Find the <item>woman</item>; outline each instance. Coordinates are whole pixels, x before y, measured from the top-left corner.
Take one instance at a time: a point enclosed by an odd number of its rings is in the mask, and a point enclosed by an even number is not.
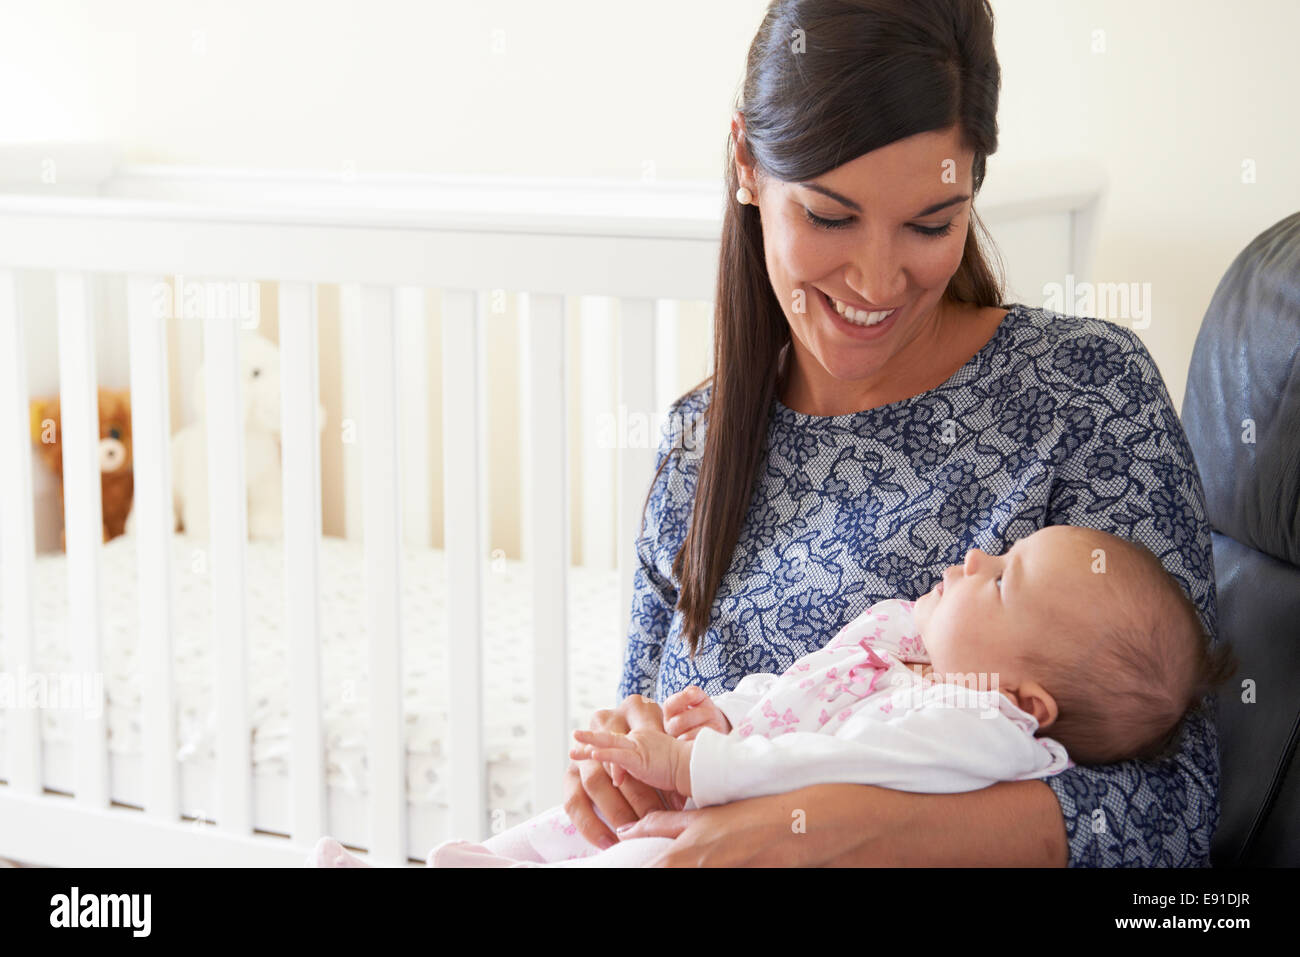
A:
[[[620,731],[664,721],[657,702],[694,683],[712,695],[732,688],[749,672],[781,672],[877,600],[920,597],[974,546],[995,555],[1045,524],[1088,525],[1146,544],[1193,598],[1206,631],[1217,640],[1212,553],[1200,478],[1163,381],[1140,339],[1125,327],[1001,302],[1001,290],[976,237],[973,204],[995,145],[999,73],[987,0],[776,0],[752,45],[727,155],[728,191],[716,303],[713,376],[672,405],[669,423],[699,419],[702,448],[666,432],[645,509],[620,706],[594,715],[591,729]],[[665,810],[656,792],[634,780],[617,789],[599,762],[574,762],[567,771],[565,810],[589,842],[603,846],[621,837],[674,836],[664,864],[1204,866],[1219,812],[1217,744],[1212,723],[1188,722],[1174,761],[1071,769],[1044,781],[1008,782],[967,794],[925,795],[834,783],[697,811]]]

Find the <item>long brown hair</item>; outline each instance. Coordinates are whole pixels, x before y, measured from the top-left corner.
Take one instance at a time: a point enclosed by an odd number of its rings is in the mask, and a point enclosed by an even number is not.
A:
[[[982,186],[987,156],[996,151],[1000,71],[993,44],[993,15],[988,0],[773,0],[749,49],[741,96],[734,108],[744,116],[743,155],[758,176],[794,182],[815,178],[862,155],[912,135],[959,126],[964,146],[973,152],[973,192]],[[725,151],[726,184],[714,318],[713,371],[696,389],[712,380],[712,396],[702,418],[707,425],[690,526],[671,570],[680,585],[677,607],[683,614],[682,632],[693,658],[709,623],[715,594],[733,556],[765,449],[770,411],[778,390],[780,351],[792,340],[789,325],[767,272],[759,212],[733,199],[738,186],[735,138],[729,134]],[[966,238],[961,262],[942,299],[985,307],[1001,305],[1002,283],[989,266],[974,227]],[[664,465],[683,450],[675,447],[656,472],[652,490]],[[972,225],[985,231],[972,206]]]

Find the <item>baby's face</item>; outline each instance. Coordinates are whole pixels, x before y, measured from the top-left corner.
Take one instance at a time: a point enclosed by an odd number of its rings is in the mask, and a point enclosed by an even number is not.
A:
[[[1024,677],[1017,666],[1023,649],[1040,642],[1062,616],[1081,614],[1084,596],[1095,596],[1090,563],[1093,540],[1072,526],[1048,526],[1019,541],[1001,556],[990,556],[976,548],[968,552],[964,564],[947,567],[942,582],[918,600],[913,615],[936,674],[989,674],[988,685],[1017,686]]]

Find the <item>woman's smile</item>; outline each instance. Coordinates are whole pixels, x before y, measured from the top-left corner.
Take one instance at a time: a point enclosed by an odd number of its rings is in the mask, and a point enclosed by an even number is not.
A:
[[[882,337],[896,324],[896,320],[906,311],[906,304],[894,309],[886,318],[871,325],[851,321],[837,311],[829,296],[816,287],[812,287],[814,291],[814,296],[821,304],[822,311],[835,327],[846,335],[859,340],[873,340]]]

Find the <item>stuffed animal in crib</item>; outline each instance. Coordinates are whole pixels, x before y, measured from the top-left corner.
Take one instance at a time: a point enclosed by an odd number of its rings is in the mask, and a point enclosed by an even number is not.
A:
[[[101,479],[103,541],[107,542],[123,534],[132,507],[133,489],[130,391],[99,388],[98,394],[99,437],[97,457]],[[64,504],[62,428],[59,397],[32,400],[29,407],[32,439],[40,456],[58,479],[61,511]],[[66,528],[60,538],[66,552]]]
[[[245,467],[244,485],[247,497],[247,529],[250,540],[281,538],[283,533],[280,442],[281,422],[280,387],[280,358],[278,345],[254,331],[244,330],[240,334],[240,368]],[[176,520],[187,536],[210,541],[210,523],[208,513],[207,408],[205,365],[200,365],[192,387],[198,419],[175,433],[171,440],[173,503]],[[319,427],[324,429],[325,409],[318,405]]]

